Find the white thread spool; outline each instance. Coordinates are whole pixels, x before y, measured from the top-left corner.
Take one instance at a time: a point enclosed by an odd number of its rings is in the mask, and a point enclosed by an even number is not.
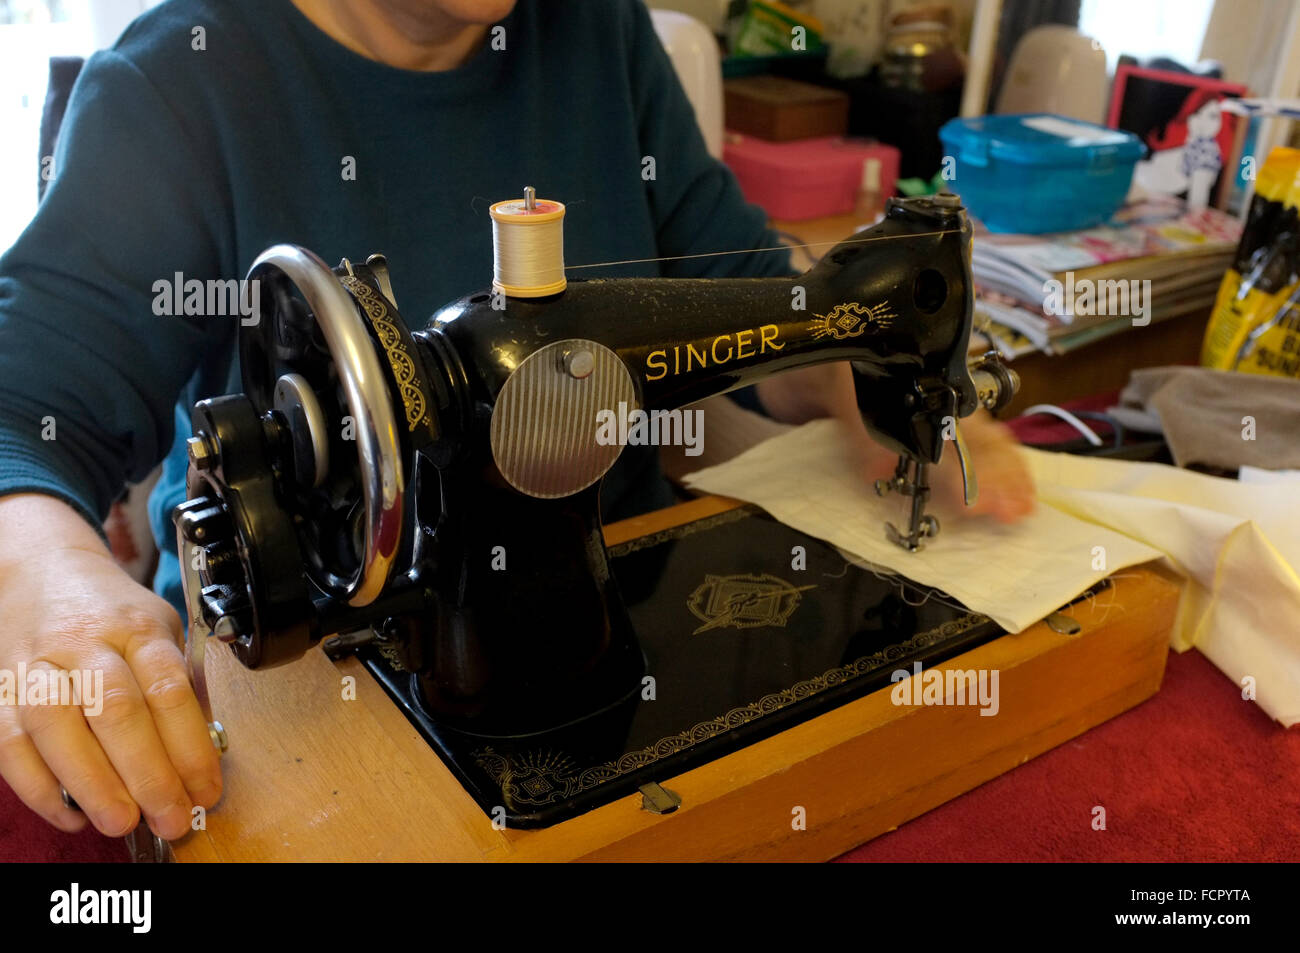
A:
[[[527,187],[523,200],[509,200],[496,203],[489,208],[493,224],[494,266],[493,289],[509,296],[525,298],[546,296],[562,292],[567,284],[564,270],[563,247],[563,221],[565,206],[560,202],[536,199],[533,188]]]

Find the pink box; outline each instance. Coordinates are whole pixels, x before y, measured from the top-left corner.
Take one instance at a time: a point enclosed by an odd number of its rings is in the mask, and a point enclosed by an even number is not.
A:
[[[894,146],[833,136],[777,143],[728,131],[723,151],[723,159],[736,176],[746,199],[762,207],[773,219],[802,220],[851,212],[856,206],[858,195],[861,191],[876,192],[881,205],[893,193],[899,170],[899,152]]]

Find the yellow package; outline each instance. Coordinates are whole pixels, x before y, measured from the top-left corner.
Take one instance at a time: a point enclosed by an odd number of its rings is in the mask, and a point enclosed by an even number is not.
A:
[[[1277,347],[1288,342],[1275,339],[1274,331],[1287,323],[1279,313],[1290,295],[1300,255],[1300,150],[1279,147],[1272,150],[1257,178],[1256,191],[1233,265],[1224,275],[1204,338],[1200,364],[1223,370],[1238,369],[1244,358],[1246,345],[1265,346],[1261,334],[1269,334],[1269,344]],[[1258,356],[1264,363],[1252,365],[1254,373],[1282,373],[1268,370],[1269,356],[1279,354],[1267,346]],[[1280,360],[1275,362],[1280,367],[1287,363]]]
[[[1217,295],[1216,304],[1205,334],[1201,359],[1202,366],[1225,370],[1236,370],[1241,362],[1247,342],[1284,308],[1293,291],[1292,276],[1297,236],[1291,235],[1285,244],[1269,248],[1265,257],[1244,278],[1233,269],[1226,273]]]
[[[1288,292],[1275,306],[1270,302],[1268,306],[1260,308],[1250,321],[1251,328],[1234,354],[1230,369],[1247,373],[1289,377],[1300,379],[1300,282],[1288,288]]]

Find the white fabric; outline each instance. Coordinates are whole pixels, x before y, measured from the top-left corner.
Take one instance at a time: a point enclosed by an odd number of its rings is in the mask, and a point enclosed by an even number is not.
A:
[[[1300,483],[1300,470],[1293,469],[1269,470],[1245,465],[1239,468],[1238,478],[1240,482],[1256,484],[1267,483]]]
[[[1163,555],[1189,580],[1171,639],[1175,649],[1196,646],[1237,683],[1250,676],[1260,706],[1287,726],[1300,722],[1300,515],[1293,485],[1246,485],[1161,465],[1095,459],[1021,449],[1038,485],[1039,505],[1033,515],[1009,527],[987,518],[955,517],[940,510],[941,532],[921,553],[907,553],[884,538],[884,523],[906,524],[906,500],[896,495],[877,497],[840,449],[840,430],[832,421],[816,421],[762,443],[730,461],[685,477],[691,487],[756,503],[787,524],[916,581],[939,588],[1013,632],[1031,625],[1110,573]],[[1105,548],[1103,569],[1097,547]]]

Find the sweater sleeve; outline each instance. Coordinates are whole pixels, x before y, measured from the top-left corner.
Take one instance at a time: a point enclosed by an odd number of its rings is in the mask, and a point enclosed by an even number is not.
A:
[[[703,255],[713,252],[776,247],[782,243],[766,226],[766,215],[759,207],[745,202],[732,171],[708,153],[692,106],[655,31],[648,10],[640,0],[630,1],[632,86],[644,155],[655,159],[655,178],[645,184],[656,224],[659,253],[663,256]],[[783,249],[744,255],[731,254],[664,262],[663,275],[670,277],[710,277],[791,275],[790,253]]]
[[[219,277],[223,266],[222,178],[213,171],[211,151],[196,147],[175,111],[145,75],[121,53],[106,51],[91,57],[75,87],[55,155],[55,177],[30,225],[0,261],[0,494],[37,490],[66,500],[97,526],[128,480],[142,480],[168,450],[173,436],[173,407],[204,353],[217,346],[229,351],[238,317],[175,317],[156,300],[158,282],[170,288],[178,273],[203,280]]]

